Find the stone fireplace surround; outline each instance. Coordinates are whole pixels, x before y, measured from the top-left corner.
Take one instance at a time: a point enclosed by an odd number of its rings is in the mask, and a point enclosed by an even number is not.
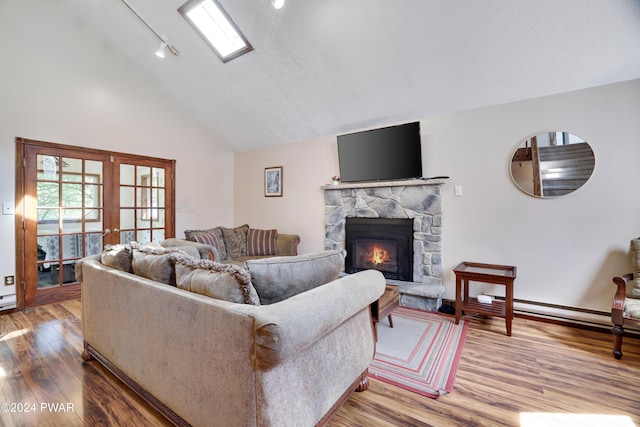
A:
[[[443,284],[441,231],[442,227],[442,208],[441,193],[444,179],[435,179],[429,180],[414,179],[410,180],[342,184],[324,186],[325,204],[325,250],[345,250],[345,222],[347,217],[368,218],[414,218],[413,251],[413,282],[387,280],[388,283],[400,285],[400,304],[407,307],[436,312],[442,302]]]

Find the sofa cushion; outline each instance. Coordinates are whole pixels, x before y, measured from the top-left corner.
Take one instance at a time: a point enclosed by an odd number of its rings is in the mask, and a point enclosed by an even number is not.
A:
[[[203,230],[185,230],[185,239],[192,241],[197,242],[195,235],[196,236],[202,234],[214,234],[218,242],[218,247],[216,247],[220,256],[220,259],[223,260],[229,259],[229,255],[228,255],[223,237],[222,227],[216,227],[212,228]]]
[[[176,286],[174,263],[170,256],[172,253],[181,253],[187,255],[182,249],[144,246],[134,241],[129,244],[133,250],[132,261],[132,267],[134,274],[151,280],[170,285]]]
[[[132,264],[132,249],[130,245],[125,245],[120,244],[116,245],[106,245],[101,255],[101,264],[123,271],[130,273],[133,273]]]
[[[321,285],[337,279],[344,268],[344,251],[324,251],[304,255],[248,260],[245,264],[251,276],[251,280],[258,294],[261,304],[270,304],[278,302]]]
[[[247,256],[247,234],[249,226],[247,224],[234,228],[228,228],[222,227],[223,238],[228,256],[233,259],[240,257]]]
[[[277,229],[272,229],[266,230],[249,228],[247,234],[247,256],[269,256],[276,255],[276,247]]]
[[[189,257],[177,253],[170,256],[175,261],[176,283],[178,288],[214,298],[236,303],[261,305],[255,289],[251,283],[251,279],[247,270],[238,266],[227,264],[222,264],[208,260]]]
[[[640,299],[640,238],[631,240],[630,247],[632,266],[633,280],[627,284],[627,297],[632,298]]]

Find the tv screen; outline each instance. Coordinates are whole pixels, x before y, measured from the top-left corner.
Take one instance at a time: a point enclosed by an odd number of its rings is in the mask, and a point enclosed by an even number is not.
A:
[[[401,125],[342,135],[337,137],[341,182],[352,182],[407,179],[422,177],[421,139],[419,121]]]

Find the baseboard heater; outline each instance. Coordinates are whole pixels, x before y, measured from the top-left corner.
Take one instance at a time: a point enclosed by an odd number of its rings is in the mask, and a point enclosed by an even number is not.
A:
[[[611,312],[606,312],[582,308],[518,299],[514,299],[514,314],[519,315],[546,320],[589,327],[608,331],[612,328],[611,317]],[[640,334],[640,330],[632,328],[625,328],[625,333],[636,334]],[[504,296],[500,296],[490,295],[495,300],[504,301]],[[455,306],[455,301],[447,301],[450,305]]]
[[[16,297],[15,293],[10,295],[4,295],[0,296],[0,310],[6,310],[16,308]]]
[[[514,313],[535,317],[564,322],[605,329],[610,329],[612,325],[611,320],[611,313],[588,309],[524,300],[514,299]],[[505,299],[502,297],[493,297],[496,299]]]

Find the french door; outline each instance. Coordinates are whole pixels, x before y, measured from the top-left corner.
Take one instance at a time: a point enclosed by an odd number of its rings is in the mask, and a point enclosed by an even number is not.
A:
[[[174,235],[174,161],[103,151],[16,138],[16,264],[18,309],[76,297],[80,295],[80,286],[75,276],[75,264],[80,258],[101,253],[105,245],[136,241],[143,243],[154,241],[159,242]]]

